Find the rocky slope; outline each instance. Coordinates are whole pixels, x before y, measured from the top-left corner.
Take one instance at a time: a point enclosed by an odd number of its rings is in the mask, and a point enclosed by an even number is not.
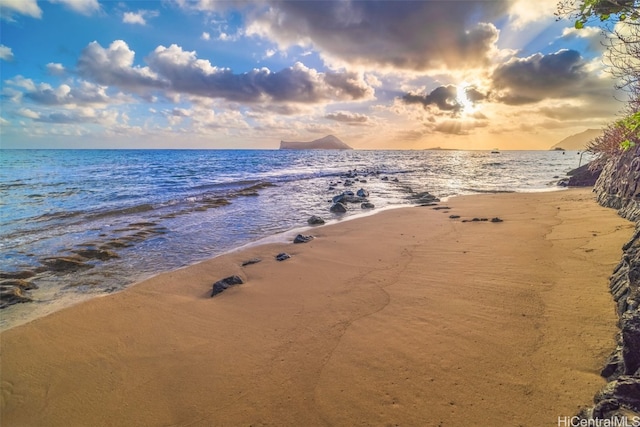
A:
[[[625,421],[629,423],[640,420],[640,146],[636,146],[617,158],[610,159],[605,166],[594,188],[599,203],[604,206],[617,209],[620,215],[636,223],[636,228],[632,237],[622,248],[624,252],[622,259],[614,271],[610,281],[610,289],[615,302],[618,315],[620,331],[617,336],[617,347],[611,355],[601,373],[609,383],[594,397],[594,406],[585,409],[580,413],[580,417],[587,420],[601,420],[608,419],[614,422]]]
[[[577,150],[581,151],[586,149],[586,145],[591,141],[598,136],[602,134],[602,129],[588,129],[580,133],[575,134],[565,138],[554,145],[549,149],[552,150],[562,149],[565,150]]]

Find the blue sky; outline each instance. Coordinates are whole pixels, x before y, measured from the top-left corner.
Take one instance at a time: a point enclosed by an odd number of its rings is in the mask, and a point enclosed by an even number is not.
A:
[[[434,147],[477,149],[546,149],[567,135],[604,126],[623,107],[601,60],[600,32],[595,27],[576,31],[569,20],[555,21],[556,0],[402,1],[198,1],[0,0],[1,147],[9,148],[277,148],[281,140],[312,140],[332,133],[358,149],[416,149]]]

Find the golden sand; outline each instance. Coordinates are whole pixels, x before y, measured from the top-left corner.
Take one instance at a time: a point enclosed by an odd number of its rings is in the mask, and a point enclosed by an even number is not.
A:
[[[547,193],[485,195],[454,198],[445,204],[450,210],[415,207],[387,211],[371,216],[311,230],[316,239],[309,243],[258,246],[155,277],[119,293],[83,303],[1,333],[2,426],[443,426],[481,425],[549,426],[587,404],[605,381],[597,374],[615,343],[616,317],[608,288],[608,277],[621,256],[621,246],[632,233],[632,224],[596,204],[589,189]],[[246,281],[210,299],[211,283],[235,273]],[[474,217],[500,217],[504,222],[461,222]],[[278,263],[273,256],[287,251],[293,258]],[[242,262],[257,256],[264,261],[243,267]]]

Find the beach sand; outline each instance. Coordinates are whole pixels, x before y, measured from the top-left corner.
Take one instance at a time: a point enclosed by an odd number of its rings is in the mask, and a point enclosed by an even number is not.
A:
[[[615,344],[616,318],[607,280],[621,256],[621,247],[634,230],[632,224],[596,204],[590,189],[544,193],[500,194],[459,197],[442,204],[451,210],[415,207],[385,211],[376,215],[310,230],[317,238],[306,244],[275,244],[253,247],[153,278],[114,295],[94,299],[1,333],[2,426],[454,426],[470,425],[555,426],[559,417],[574,415],[604,383],[598,372]],[[212,283],[235,273],[246,281],[210,299]],[[461,222],[472,217],[497,217],[505,222]],[[287,251],[293,258],[278,263],[273,256]],[[257,256],[264,261],[241,268],[242,262]]]

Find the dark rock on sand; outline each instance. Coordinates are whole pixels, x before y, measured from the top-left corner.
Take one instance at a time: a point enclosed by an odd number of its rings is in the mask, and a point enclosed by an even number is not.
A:
[[[244,283],[242,279],[239,276],[233,275],[220,280],[214,283],[212,289],[211,297],[212,297],[222,292],[231,286],[240,284]]]
[[[288,259],[292,257],[289,254],[285,253],[281,253],[277,255],[276,256],[276,260],[279,261],[283,261]]]
[[[425,204],[429,203],[438,202],[441,200],[428,192],[421,192],[419,193],[415,193],[410,195],[408,198],[418,204]]]
[[[439,207],[435,207],[432,209],[437,210],[450,210],[451,208],[447,206],[437,206]]]
[[[492,224],[493,223],[497,223],[502,222],[504,221],[502,219],[498,217],[495,217],[491,219]]]
[[[320,225],[325,224],[325,220],[322,218],[318,216],[312,215],[307,221],[308,224],[311,225]]]
[[[449,218],[452,219],[457,219],[461,217],[458,215],[450,215]]]
[[[297,244],[300,243],[306,243],[314,239],[314,237],[315,236],[298,234],[295,238],[294,237],[293,243]]]
[[[330,207],[330,211],[336,213],[343,213],[347,212],[347,210],[346,206],[342,203],[340,202],[336,202]]]
[[[250,265],[258,263],[262,261],[260,258],[253,258],[243,262],[242,263],[241,265],[244,266]]]

